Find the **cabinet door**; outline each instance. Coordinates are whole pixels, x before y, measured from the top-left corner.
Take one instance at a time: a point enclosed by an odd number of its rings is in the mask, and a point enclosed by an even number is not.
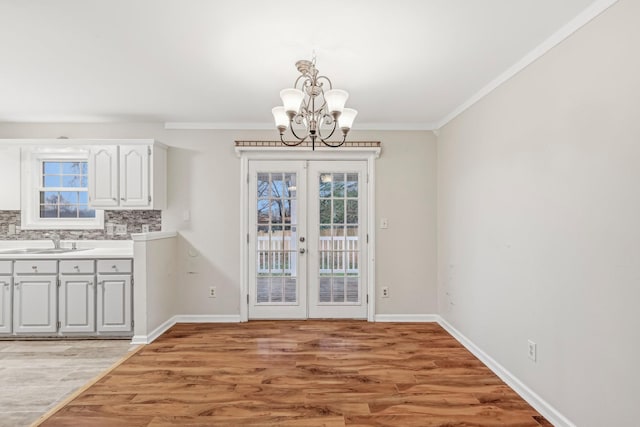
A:
[[[132,298],[131,285],[131,275],[102,275],[98,274],[98,281],[97,308],[97,332],[128,332],[132,330],[132,311],[131,302]]]
[[[12,331],[12,281],[12,276],[0,276],[0,334],[10,334]]]
[[[120,146],[120,206],[134,208],[149,207],[151,202],[150,197],[150,178],[149,174],[150,154],[150,150],[148,146],[144,145],[134,145],[132,146]]]
[[[61,275],[61,284],[59,292],[59,305],[60,329],[61,333],[78,332],[95,332],[95,307],[96,303],[95,294],[95,276],[91,275]]]
[[[118,150],[118,146],[100,146],[91,150],[89,161],[88,189],[90,199],[89,204],[93,207],[114,207],[119,205],[119,199]]]
[[[14,320],[13,324],[15,333],[19,334],[42,333],[55,333],[57,330],[57,275],[43,275],[41,276],[16,276],[14,279]]]

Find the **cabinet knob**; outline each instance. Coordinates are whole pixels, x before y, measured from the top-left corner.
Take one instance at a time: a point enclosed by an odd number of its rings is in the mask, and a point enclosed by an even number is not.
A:
[[[123,197],[122,196],[121,201],[125,201],[125,198]]]
[[[117,198],[115,196],[113,199],[114,202],[117,202]]]
[[[79,271],[80,269],[78,265],[75,265],[74,268],[76,271]]]

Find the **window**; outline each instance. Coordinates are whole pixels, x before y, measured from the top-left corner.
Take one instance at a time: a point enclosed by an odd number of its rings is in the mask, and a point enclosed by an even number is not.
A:
[[[40,199],[39,218],[95,218],[96,211],[88,206],[87,161],[64,161],[42,160],[41,165],[42,177],[41,181],[42,185],[39,191]]]
[[[57,150],[32,148],[25,148],[22,152],[22,189],[21,212],[23,229],[103,229],[103,211],[94,209],[89,206],[88,183],[88,152],[77,147],[72,149],[61,149]]]

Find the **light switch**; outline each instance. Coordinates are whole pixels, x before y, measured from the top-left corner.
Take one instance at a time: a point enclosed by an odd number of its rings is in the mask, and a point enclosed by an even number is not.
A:
[[[382,218],[380,222],[380,228],[383,229],[387,229],[389,225],[388,220],[387,218]]]

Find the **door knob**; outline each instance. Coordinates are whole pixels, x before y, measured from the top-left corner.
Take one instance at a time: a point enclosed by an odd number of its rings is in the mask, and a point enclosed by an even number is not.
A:
[[[299,241],[300,239],[300,242],[305,242],[305,237],[300,237]]]
[[[302,248],[299,250],[300,254],[303,254],[307,251],[303,248]]]

